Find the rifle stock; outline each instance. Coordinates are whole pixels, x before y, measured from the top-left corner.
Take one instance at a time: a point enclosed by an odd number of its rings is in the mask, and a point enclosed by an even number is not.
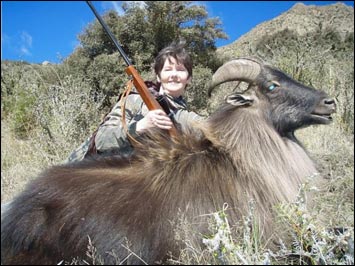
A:
[[[164,110],[152,94],[151,94],[143,80],[135,68],[130,61],[120,45],[105,23],[99,15],[94,7],[90,1],[86,1],[89,6],[104,29],[120,53],[124,60],[128,66],[125,72],[133,78],[133,83],[138,92],[142,98],[143,102],[145,103],[149,110],[155,110],[159,109]],[[176,127],[173,125],[169,131],[170,137],[176,137],[178,133]]]
[[[133,65],[131,65],[126,68],[126,72],[127,74],[132,76],[133,78],[133,83],[144,102],[147,106],[149,110],[153,110],[160,109],[164,111],[162,107],[157,101],[154,96],[150,93],[145,83],[136,70]],[[170,136],[172,137],[176,137],[177,135],[177,131],[175,126],[173,125],[171,129],[169,131]]]
[[[145,83],[136,70],[133,65],[131,65],[126,68],[126,73],[131,76],[133,77],[133,83],[144,102],[147,106],[149,110],[162,109],[160,105],[149,91]]]

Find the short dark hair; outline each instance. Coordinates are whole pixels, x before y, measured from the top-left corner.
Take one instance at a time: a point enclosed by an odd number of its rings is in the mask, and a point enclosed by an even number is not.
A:
[[[154,66],[154,70],[156,74],[160,77],[160,74],[163,68],[165,62],[167,58],[172,57],[176,59],[179,64],[183,64],[187,70],[190,78],[191,76],[192,78],[192,70],[193,66],[191,57],[190,57],[185,48],[185,43],[173,43],[168,46],[162,49],[157,56],[155,60]]]

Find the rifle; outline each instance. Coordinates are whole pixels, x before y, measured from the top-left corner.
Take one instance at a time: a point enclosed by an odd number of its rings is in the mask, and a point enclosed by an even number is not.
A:
[[[125,71],[128,75],[132,76],[134,85],[144,102],[148,108],[148,110],[152,110],[161,109],[169,115],[170,111],[163,108],[154,97],[150,92],[145,83],[133,65],[113,34],[111,32],[90,1],[86,1],[89,6],[104,29],[118,50],[127,65],[127,67]],[[177,137],[177,132],[176,127],[173,125],[169,131],[170,137]]]

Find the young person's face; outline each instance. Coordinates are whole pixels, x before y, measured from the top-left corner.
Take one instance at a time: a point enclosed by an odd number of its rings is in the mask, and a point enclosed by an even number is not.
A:
[[[158,76],[157,78],[163,88],[164,92],[174,97],[180,97],[184,92],[185,88],[190,81],[190,78],[187,70],[183,64],[178,64],[176,59],[173,57],[168,57],[165,62],[163,67],[160,73],[160,77]]]

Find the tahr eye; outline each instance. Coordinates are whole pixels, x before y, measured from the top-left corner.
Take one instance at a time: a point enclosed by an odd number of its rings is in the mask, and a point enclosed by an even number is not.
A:
[[[276,81],[271,81],[271,85],[268,86],[268,89],[269,91],[273,91],[275,88],[280,86],[280,84]]]
[[[275,89],[277,87],[273,84],[271,85],[270,85],[268,89],[270,90],[268,91],[271,91]]]

